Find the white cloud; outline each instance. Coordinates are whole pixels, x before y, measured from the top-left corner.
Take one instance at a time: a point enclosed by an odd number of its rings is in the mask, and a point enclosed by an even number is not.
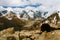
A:
[[[21,1],[23,0],[0,0],[0,5],[4,5],[11,6],[17,6],[30,4],[40,3],[47,7],[51,7],[51,8],[55,6],[56,8],[56,6],[60,6],[60,0],[27,0],[29,1],[25,0]]]
[[[19,6],[28,4],[30,3],[26,1],[22,2],[21,0],[0,0],[0,5],[4,5],[11,6]]]
[[[32,4],[39,3],[40,3],[47,7],[54,7],[55,5],[55,7],[60,5],[59,2],[60,4],[60,0],[28,0],[30,1],[24,0],[25,1],[19,0],[0,0],[0,5],[7,5],[11,6],[15,5],[19,6],[20,5],[24,5],[32,3]]]

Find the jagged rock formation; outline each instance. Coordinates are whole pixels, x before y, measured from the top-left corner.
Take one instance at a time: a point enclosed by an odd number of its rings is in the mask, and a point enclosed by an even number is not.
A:
[[[58,15],[58,13],[54,13],[47,18],[42,21],[45,22],[43,21],[53,23],[57,24],[60,19]]]
[[[55,22],[56,25],[59,20],[59,17],[57,13],[55,13],[53,14],[49,17],[47,18],[51,20],[48,21],[52,22]]]

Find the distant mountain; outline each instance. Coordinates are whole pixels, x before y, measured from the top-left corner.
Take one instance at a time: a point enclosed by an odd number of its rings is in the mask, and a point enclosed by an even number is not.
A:
[[[4,10],[0,12],[4,13],[3,14],[7,13],[7,10]]]
[[[27,6],[29,7],[23,8],[25,9],[19,8],[13,8],[7,7],[9,8],[3,8],[6,9],[1,11],[1,12],[3,15],[4,16],[10,12],[11,11],[15,13],[18,18],[22,18],[20,16],[23,14],[24,15],[23,18],[29,18],[28,15],[32,18],[36,17],[36,15],[39,15],[41,18],[42,14],[41,16],[42,12],[39,12],[41,11],[33,7]],[[25,10],[25,14],[24,12]],[[27,12],[27,16],[26,14]],[[35,15],[35,16],[34,17],[34,15]]]
[[[37,21],[40,17],[40,19],[44,19],[47,18],[48,17],[48,11],[44,11],[40,10],[30,7],[24,8],[25,9],[19,8],[14,8],[16,9],[12,8],[8,7],[10,8],[6,8],[5,10],[1,11],[2,16],[4,16],[10,20],[14,17],[12,16],[16,16],[20,19],[21,18],[26,20],[30,19],[34,19],[35,20],[36,19]],[[53,14],[52,12],[51,14]],[[47,16],[47,17],[46,17],[46,16]]]

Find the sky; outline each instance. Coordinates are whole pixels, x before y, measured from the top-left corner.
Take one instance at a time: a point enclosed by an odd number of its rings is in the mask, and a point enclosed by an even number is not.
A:
[[[50,7],[54,8],[58,6],[60,6],[60,0],[0,0],[0,6],[22,6],[20,7],[25,6],[33,6],[31,5],[36,6],[41,6],[42,5],[46,7]]]
[[[8,7],[6,6],[14,8],[21,8],[32,7],[36,7],[34,8],[41,10],[50,12],[47,14],[49,15],[54,11],[59,10],[60,12],[60,0],[0,0],[0,6],[2,6],[6,8]]]
[[[14,9],[16,6],[22,8],[24,8],[28,6],[35,7],[43,6],[47,8],[56,9],[58,9],[59,11],[60,7],[60,0],[0,0],[0,6],[6,7],[7,6],[13,6]]]
[[[21,6],[30,4],[34,4],[37,3],[39,0],[32,0],[34,1],[30,0],[0,0],[0,5],[4,5],[11,6]],[[36,2],[36,1],[37,1],[37,2]]]
[[[6,8],[8,7],[6,6],[14,8],[25,8],[31,6],[29,7],[33,7],[44,10],[50,10],[48,11],[53,10],[60,10],[60,0],[0,0],[0,6],[2,6]]]

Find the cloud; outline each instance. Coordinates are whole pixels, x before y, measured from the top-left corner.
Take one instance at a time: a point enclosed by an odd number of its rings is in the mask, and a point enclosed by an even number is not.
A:
[[[8,7],[17,8],[24,8],[29,6],[33,7],[37,7],[41,5],[41,4],[37,2],[37,0],[36,1],[32,0],[34,1],[28,0],[0,0],[0,6],[4,6],[2,7],[7,8],[8,5]]]
[[[11,6],[15,6],[26,5],[26,3],[29,4],[27,1],[23,2],[20,0],[0,0],[0,5]]]
[[[33,4],[38,3],[33,0],[33,2],[29,0],[0,0],[0,5],[11,6],[20,6],[29,4]],[[37,1],[38,0],[36,0],[36,1]]]
[[[9,6],[13,6],[13,8],[16,6],[20,7],[19,6],[22,8],[29,6],[34,7],[39,7],[40,5],[45,7],[48,9],[49,8],[54,9],[58,9],[59,11],[60,7],[60,0],[0,0],[0,6],[6,6],[4,7]],[[41,5],[41,4],[42,4],[43,5]]]

